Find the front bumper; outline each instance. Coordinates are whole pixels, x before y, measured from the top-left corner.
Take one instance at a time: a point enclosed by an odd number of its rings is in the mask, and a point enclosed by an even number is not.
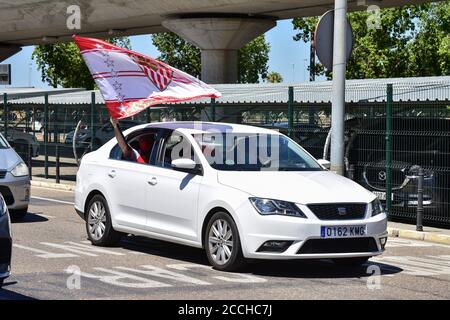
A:
[[[30,180],[28,176],[20,177],[15,177],[9,172],[7,172],[4,178],[0,180],[0,191],[5,199],[8,209],[12,210],[17,209],[23,209],[27,207],[29,203],[30,197]]]
[[[377,216],[365,219],[353,220],[318,220],[306,206],[301,206],[302,211],[309,217],[306,219],[302,218],[281,216],[277,215],[267,216],[262,216],[256,212],[250,203],[245,203],[237,210],[243,254],[245,258],[260,259],[272,259],[276,260],[293,259],[320,259],[335,258],[368,257],[378,255],[383,253],[384,247],[381,242],[381,238],[387,238],[387,218],[384,213]],[[338,238],[341,239],[355,239],[353,241],[371,241],[375,244],[367,250],[356,251],[354,250],[338,250],[332,253],[332,249],[316,253],[303,253],[302,247],[307,244],[309,240],[317,239],[321,239],[321,226],[357,226],[360,225],[366,225],[366,235],[362,238]],[[258,250],[266,241],[289,241],[293,243],[283,252],[259,252]]]

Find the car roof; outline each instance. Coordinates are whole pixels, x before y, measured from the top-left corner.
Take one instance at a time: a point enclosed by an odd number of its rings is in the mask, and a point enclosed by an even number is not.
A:
[[[229,123],[212,122],[194,121],[176,121],[172,122],[165,122],[151,123],[140,125],[133,128],[135,129],[154,128],[158,129],[181,130],[186,133],[218,133],[216,132],[225,133],[246,133],[275,134],[279,134],[278,132],[270,129],[246,125]]]

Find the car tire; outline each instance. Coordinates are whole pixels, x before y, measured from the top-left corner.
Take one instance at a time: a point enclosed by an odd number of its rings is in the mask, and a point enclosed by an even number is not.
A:
[[[229,214],[222,212],[217,212],[212,216],[207,225],[204,237],[204,246],[209,263],[214,267],[212,268],[222,271],[235,271],[241,268],[247,263],[243,256],[239,234],[235,223]]]
[[[352,267],[357,267],[361,266],[366,263],[369,259],[371,257],[358,257],[354,258],[345,258],[335,259],[333,260],[335,264],[343,266]]]
[[[20,220],[24,219],[27,214],[28,210],[28,205],[26,208],[20,209],[13,209],[9,210],[10,215],[11,219],[16,220],[16,219]]]
[[[105,198],[101,195],[95,195],[89,202],[85,214],[86,229],[88,237],[92,244],[98,246],[114,246],[122,239],[123,234],[114,230],[112,224],[109,207]]]

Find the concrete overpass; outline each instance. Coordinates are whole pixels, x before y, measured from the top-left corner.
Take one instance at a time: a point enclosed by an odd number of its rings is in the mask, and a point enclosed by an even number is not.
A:
[[[368,5],[373,4],[383,7],[398,6],[427,2],[423,0],[262,0],[83,0],[1,0],[0,5],[0,61],[17,52],[21,46],[54,42],[68,41],[73,33],[85,36],[99,37],[146,34],[170,30],[201,49],[202,67],[202,80],[211,84],[236,82],[238,73],[237,64],[238,49],[259,35],[274,27],[277,20],[297,17],[318,16],[331,9],[335,9],[335,23],[333,67],[333,91],[331,153],[331,170],[340,174],[344,173],[343,157],[344,147],[345,80],[345,62],[346,16],[347,10],[366,10]],[[67,26],[67,8],[72,5],[78,5],[81,13],[81,29],[71,31]]]
[[[202,79],[210,83],[231,83],[237,80],[237,50],[248,42],[276,25],[276,20],[298,17],[319,15],[334,7],[334,0],[181,0],[126,0],[1,0],[0,5],[0,61],[16,53],[22,46],[64,41],[68,41],[73,33],[100,38],[111,36],[147,34],[171,30],[202,49]],[[348,10],[365,10],[369,4],[375,4],[381,7],[396,6],[424,2],[420,0],[409,1],[405,0],[349,0]],[[81,8],[81,30],[69,30],[66,24],[68,7],[75,4]]]

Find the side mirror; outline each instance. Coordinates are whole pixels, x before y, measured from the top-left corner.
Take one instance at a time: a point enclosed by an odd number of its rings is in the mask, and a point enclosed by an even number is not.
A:
[[[321,159],[319,159],[318,162],[321,165],[326,169],[329,170],[331,166],[331,162],[327,160]]]
[[[202,174],[202,171],[199,165],[198,165],[191,159],[185,158],[182,158],[178,159],[172,160],[171,164],[172,168],[176,170],[193,174]]]

